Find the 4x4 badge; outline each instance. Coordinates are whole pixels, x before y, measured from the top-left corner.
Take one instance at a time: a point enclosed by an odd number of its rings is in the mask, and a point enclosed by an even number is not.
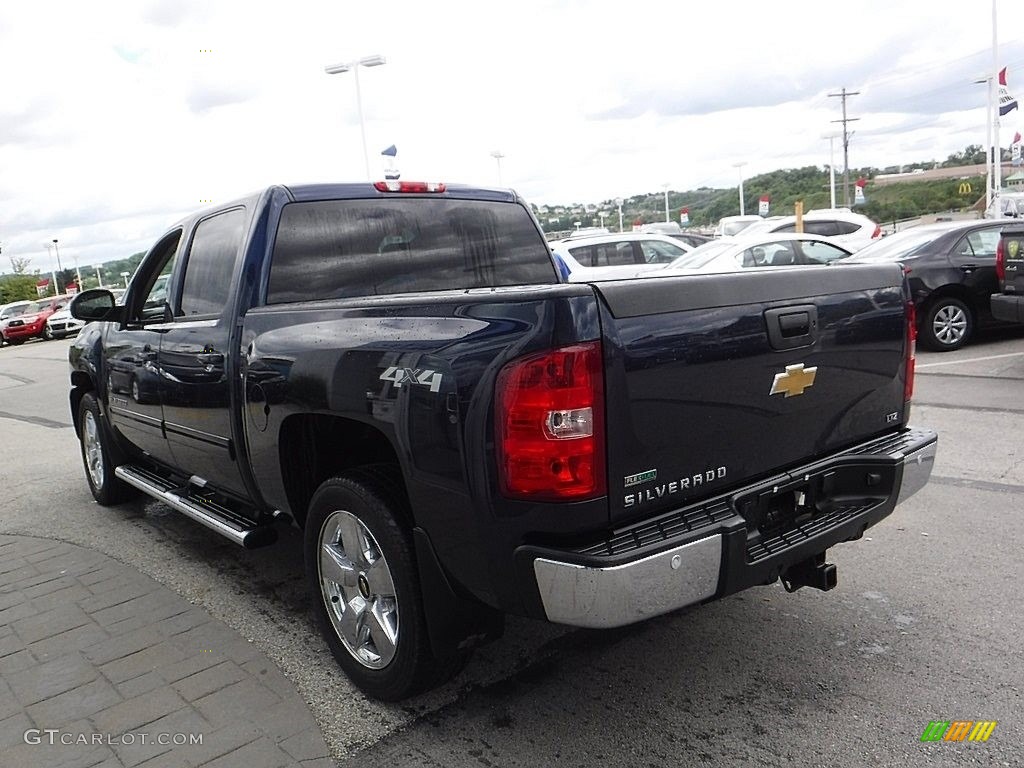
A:
[[[803,363],[787,366],[784,373],[780,373],[775,375],[770,393],[771,396],[783,392],[786,398],[803,394],[805,390],[813,385],[815,380],[817,367],[805,368]]]
[[[379,376],[380,380],[392,382],[396,388],[401,388],[403,384],[428,386],[431,392],[439,392],[443,381],[443,374],[430,369],[415,369],[393,366],[388,368]]]

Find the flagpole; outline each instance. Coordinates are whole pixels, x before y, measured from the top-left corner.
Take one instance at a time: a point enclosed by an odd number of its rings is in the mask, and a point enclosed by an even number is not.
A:
[[[1002,214],[999,200],[1002,185],[1001,174],[1001,156],[999,106],[998,99],[993,112],[993,145],[994,149],[993,162],[993,188],[994,196],[993,201],[996,207],[996,218],[1001,218]],[[994,85],[998,88],[999,66],[997,28],[997,0],[992,0],[992,37]]]
[[[993,198],[993,145],[992,141],[993,127],[993,94],[995,87],[993,78],[989,76],[986,80],[988,86],[986,120],[987,135],[985,156],[986,160],[986,184],[985,207],[985,215],[990,215]]]

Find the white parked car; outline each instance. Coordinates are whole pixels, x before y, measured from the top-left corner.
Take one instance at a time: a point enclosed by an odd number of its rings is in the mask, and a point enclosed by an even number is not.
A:
[[[666,235],[637,233],[632,232],[567,238],[550,244],[562,278],[570,282],[581,282],[610,279],[652,270],[656,270],[694,250],[692,246]]]
[[[713,233],[714,238],[737,236],[744,230],[752,225],[761,223],[764,219],[758,215],[736,215],[734,216],[727,216],[720,219]]]
[[[674,261],[657,274],[679,271],[694,272],[728,272],[760,267],[780,267],[826,265],[851,255],[851,250],[836,243],[831,239],[819,235],[790,233],[748,234],[744,232],[737,236],[714,240],[697,248],[689,254]]]
[[[81,328],[85,325],[84,321],[79,320],[72,317],[68,308],[66,307],[55,312],[47,318],[43,333],[43,339],[48,340],[60,339],[72,335],[77,334]]]
[[[861,214],[853,212],[846,208],[836,209],[817,209],[806,212],[803,217],[803,233],[827,237],[834,242],[852,251],[859,250],[882,236],[881,228],[876,222]],[[796,228],[796,216],[781,216],[768,219],[752,224],[742,231],[743,235],[778,233],[794,233]]]

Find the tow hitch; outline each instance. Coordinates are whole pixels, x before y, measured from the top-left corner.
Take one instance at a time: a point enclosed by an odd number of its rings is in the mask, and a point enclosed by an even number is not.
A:
[[[781,580],[786,591],[792,593],[805,586],[809,586],[826,592],[837,585],[837,570],[834,564],[825,563],[825,552],[789,567],[781,576]]]

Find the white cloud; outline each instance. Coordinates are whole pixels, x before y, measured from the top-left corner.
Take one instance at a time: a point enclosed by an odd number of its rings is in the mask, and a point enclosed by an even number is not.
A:
[[[63,261],[76,255],[83,264],[127,255],[150,245],[167,226],[208,199],[224,201],[270,183],[360,180],[364,174],[353,72],[328,77],[322,66],[375,53],[387,56],[387,65],[359,71],[371,167],[380,169],[379,151],[394,142],[403,176],[489,185],[498,181],[492,150],[501,149],[503,181],[536,203],[592,202],[658,190],[667,182],[675,189],[734,185],[740,160],[747,177],[776,168],[828,163],[828,143],[822,135],[837,128],[839,101],[827,95],[843,86],[861,93],[849,100],[852,123],[851,166],[885,165],[944,156],[985,139],[984,89],[968,82],[991,69],[989,5],[946,1],[823,0],[812,7],[753,2],[691,3],[526,0],[502,5],[474,2],[342,3],[324,0],[271,4],[218,0],[111,0],[96,4],[46,0],[0,7],[0,65],[5,73],[0,110],[0,241],[5,255],[31,256],[45,269],[45,243],[59,237]],[[999,0],[1002,59],[1024,92],[1024,4]],[[1007,135],[1022,121],[1014,112],[1004,120]]]

